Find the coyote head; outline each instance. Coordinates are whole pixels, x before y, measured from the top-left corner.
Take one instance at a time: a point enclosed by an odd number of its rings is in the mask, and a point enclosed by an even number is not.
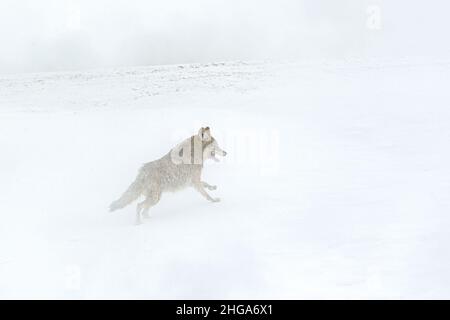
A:
[[[197,134],[189,138],[182,142],[170,151],[172,162],[176,164],[203,164],[204,161],[208,159],[212,159],[216,161],[220,161],[216,157],[216,155],[225,156],[227,153],[219,147],[218,143],[212,136],[209,127],[201,127]]]
[[[203,161],[207,159],[212,159],[218,163],[219,159],[215,157],[217,156],[215,155],[226,156],[227,152],[220,148],[217,142],[212,136],[209,127],[203,127],[201,128],[200,128],[197,135],[200,139],[202,143],[202,147]]]

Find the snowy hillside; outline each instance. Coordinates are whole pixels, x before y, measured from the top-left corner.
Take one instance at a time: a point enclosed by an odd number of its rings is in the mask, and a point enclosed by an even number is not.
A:
[[[450,298],[450,216],[450,90],[450,61],[357,61],[292,63],[222,63],[0,76],[0,298],[250,298]],[[213,135],[229,155],[219,163],[210,162],[205,165],[204,180],[219,187],[209,193],[222,199],[219,203],[209,203],[192,189],[164,195],[143,225],[134,226],[135,204],[113,213],[108,212],[108,207],[132,182],[141,164],[161,157],[176,144],[207,124]]]

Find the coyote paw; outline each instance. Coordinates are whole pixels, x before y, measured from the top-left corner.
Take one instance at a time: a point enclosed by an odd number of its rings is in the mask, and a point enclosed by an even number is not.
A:
[[[213,198],[212,202],[219,202],[222,200],[219,198]]]
[[[142,217],[145,219],[149,219],[150,217],[149,213],[142,213]]]

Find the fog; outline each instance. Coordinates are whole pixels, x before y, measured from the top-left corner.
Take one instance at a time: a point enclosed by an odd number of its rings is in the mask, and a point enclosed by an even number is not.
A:
[[[8,73],[71,70],[108,67],[203,62],[231,60],[290,59],[423,56],[430,57],[449,57],[450,45],[446,38],[450,25],[446,16],[450,5],[443,0],[429,1],[307,0],[195,0],[187,1],[175,0],[155,1],[133,0],[97,1],[79,0],[1,0],[0,5],[0,73]]]

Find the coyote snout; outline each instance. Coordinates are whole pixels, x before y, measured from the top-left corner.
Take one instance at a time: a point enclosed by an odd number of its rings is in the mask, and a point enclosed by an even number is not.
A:
[[[205,188],[209,190],[215,190],[217,187],[200,180],[204,161],[207,159],[219,160],[215,155],[226,156],[227,152],[220,148],[217,142],[211,135],[209,127],[201,127],[197,134],[183,141],[178,145],[169,151],[169,153],[157,160],[144,164],[141,168],[135,180],[118,200],[114,201],[110,206],[110,211],[121,209],[135,200],[142,194],[146,199],[138,204],[136,210],[136,223],[141,224],[141,216],[148,217],[148,210],[159,201],[162,193],[168,191],[176,191],[188,187],[193,187],[208,200],[214,202],[220,201],[220,198],[213,198],[206,192]]]

